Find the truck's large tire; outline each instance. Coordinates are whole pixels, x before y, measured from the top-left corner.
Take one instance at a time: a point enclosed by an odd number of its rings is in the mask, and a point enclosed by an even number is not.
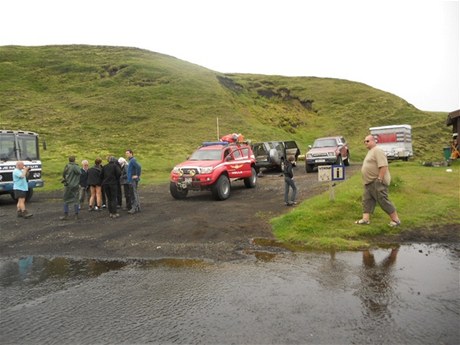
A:
[[[257,178],[257,173],[254,167],[252,167],[251,170],[251,176],[247,178],[244,179],[244,183],[247,188],[253,188],[256,186]]]
[[[230,195],[230,183],[229,178],[225,175],[221,175],[214,185],[213,185],[211,189],[213,197],[216,200],[227,200]]]
[[[314,164],[307,164],[307,162],[305,166],[306,168],[306,172],[309,173],[313,172],[314,168]]]
[[[350,164],[350,155],[348,151],[347,154],[347,158],[343,160],[343,162],[345,166],[349,166]]]
[[[176,184],[172,182],[170,182],[170,192],[173,197],[174,198],[179,200],[182,199],[186,198],[186,197],[188,193],[188,189],[178,189]]]

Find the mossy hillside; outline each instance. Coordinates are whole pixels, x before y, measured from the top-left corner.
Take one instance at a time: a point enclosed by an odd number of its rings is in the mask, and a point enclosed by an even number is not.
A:
[[[417,109],[399,97],[363,84],[344,80],[309,77],[290,77],[242,74],[223,74],[166,55],[134,48],[72,45],[32,47],[6,46],[0,48],[0,128],[35,130],[47,144],[47,150],[41,152],[47,189],[59,188],[59,176],[69,154],[92,161],[97,157],[103,158],[109,154],[123,155],[126,148],[132,148],[143,165],[144,183],[165,181],[172,166],[186,157],[203,141],[217,139],[216,119],[219,118],[219,131],[221,135],[234,132],[243,133],[248,140],[295,139],[305,153],[306,148],[317,136],[343,134],[351,144],[352,160],[358,161],[364,157],[365,151],[361,141],[371,126],[407,123],[413,125],[415,160],[442,160],[442,148],[449,137],[449,129],[445,124],[446,113],[425,112]]]

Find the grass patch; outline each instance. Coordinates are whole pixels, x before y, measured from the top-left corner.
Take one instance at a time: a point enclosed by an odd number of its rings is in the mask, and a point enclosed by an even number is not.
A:
[[[390,163],[390,170],[392,177],[392,183],[390,187],[390,199],[396,206],[402,222],[401,226],[397,228],[388,227],[389,218],[378,206],[371,220],[371,226],[359,226],[353,223],[362,216],[361,198],[362,192],[361,176],[357,174],[335,187],[335,200],[331,200],[329,191],[320,195],[305,201],[288,214],[272,219],[271,223],[276,237],[283,241],[300,243],[307,247],[322,249],[358,249],[369,245],[368,241],[370,237],[378,235],[388,235],[409,229],[428,227],[439,224],[460,224],[459,202],[459,182],[460,162],[456,162],[450,167],[453,171],[448,173],[445,167],[427,167],[414,163]]]

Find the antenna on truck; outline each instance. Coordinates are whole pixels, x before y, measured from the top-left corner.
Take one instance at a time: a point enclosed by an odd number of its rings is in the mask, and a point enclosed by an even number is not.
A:
[[[217,134],[217,140],[220,140],[219,123],[219,120],[217,116],[216,120]]]

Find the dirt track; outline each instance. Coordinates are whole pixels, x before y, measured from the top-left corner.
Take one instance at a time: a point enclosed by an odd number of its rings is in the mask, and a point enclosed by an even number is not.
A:
[[[169,193],[169,185],[149,186],[141,186],[140,192],[142,212],[131,216],[122,210],[118,219],[108,218],[108,211],[90,212],[84,207],[78,220],[64,221],[58,220],[62,213],[62,192],[41,192],[37,190],[28,208],[35,215],[29,219],[16,218],[15,202],[7,196],[0,197],[0,215],[1,229],[0,252],[2,256],[40,255],[49,256],[68,256],[86,258],[153,258],[176,257],[199,258],[218,260],[229,260],[241,258],[242,251],[253,248],[252,238],[273,238],[268,220],[272,217],[290,210],[283,203],[284,182],[281,174],[271,172],[258,179],[257,188],[247,190],[242,182],[233,182],[231,195],[228,200],[218,202],[213,200],[208,192],[193,192],[184,200],[174,200]],[[298,191],[298,202],[327,190],[328,186],[317,182],[317,174],[306,174],[301,164],[294,170]],[[431,237],[424,240],[440,240],[458,241],[458,227],[454,229],[441,229],[437,232],[429,231]],[[423,231],[417,231],[400,238],[407,240],[414,240],[423,235]],[[347,177],[358,171],[360,166],[354,165],[347,168]],[[440,237],[433,234],[439,233]]]

